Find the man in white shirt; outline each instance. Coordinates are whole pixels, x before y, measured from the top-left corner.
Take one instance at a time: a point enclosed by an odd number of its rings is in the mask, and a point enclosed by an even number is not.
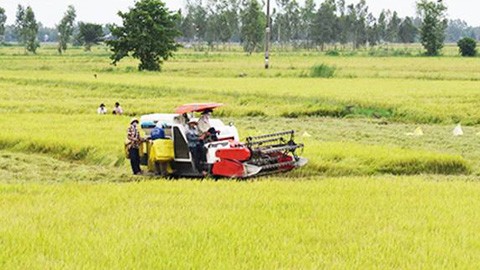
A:
[[[107,112],[107,110],[104,104],[102,103],[97,110],[97,114],[106,114]]]

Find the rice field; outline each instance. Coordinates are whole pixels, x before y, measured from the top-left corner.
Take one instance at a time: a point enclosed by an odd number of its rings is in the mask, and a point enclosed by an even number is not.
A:
[[[439,58],[409,57],[375,57],[362,54],[335,57],[316,52],[273,52],[271,70],[264,70],[261,54],[247,56],[238,51],[200,52],[184,49],[163,67],[163,73],[136,72],[136,61],[128,60],[115,67],[109,64],[107,48],[97,47],[92,53],[73,48],[62,56],[55,55],[54,46],[40,48],[38,55],[23,55],[22,49],[14,47],[0,48],[0,170],[0,269],[128,268],[219,269],[416,268],[477,268],[480,245],[478,237],[478,177],[480,173],[480,85],[479,58],[464,59],[451,54]],[[247,181],[172,180],[131,176],[121,148],[130,117],[156,112],[170,112],[183,103],[208,101],[225,103],[215,114],[225,122],[234,122],[242,137],[292,129],[297,131],[296,139],[306,145],[303,155],[310,160],[307,167],[287,174]],[[335,74],[331,79],[309,77],[311,67],[320,64],[335,67]],[[110,110],[118,100],[127,113],[123,116],[96,115],[96,107],[104,102]],[[454,137],[452,131],[457,123],[463,124],[464,136]],[[424,136],[416,136],[413,131],[420,128]]]

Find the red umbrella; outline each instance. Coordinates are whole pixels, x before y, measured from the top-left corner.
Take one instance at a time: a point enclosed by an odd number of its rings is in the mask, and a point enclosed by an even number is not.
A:
[[[185,113],[194,112],[199,112],[204,111],[208,109],[214,109],[224,105],[221,103],[191,103],[189,104],[185,104],[175,109],[175,113],[181,114]]]

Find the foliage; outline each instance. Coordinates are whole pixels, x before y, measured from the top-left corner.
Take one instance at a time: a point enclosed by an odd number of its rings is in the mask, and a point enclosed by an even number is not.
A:
[[[336,10],[335,0],[327,0],[321,4],[313,22],[312,35],[314,43],[320,45],[322,52],[326,43],[332,43],[335,39],[337,32],[337,19],[335,14]]]
[[[451,20],[448,22],[448,26],[446,30],[446,41],[449,42],[458,42],[461,38],[466,37],[472,38],[475,39],[480,36],[478,33],[475,33],[475,30],[480,28],[474,28],[468,25],[465,21],[458,19],[456,20]]]
[[[412,18],[408,17],[406,17],[402,22],[399,27],[398,35],[399,41],[399,42],[404,43],[413,43],[416,41],[417,33],[418,35],[418,30],[414,24]]]
[[[0,8],[0,44],[4,41],[5,29],[5,24],[7,17],[5,13],[5,9],[1,7]]]
[[[323,64],[319,64],[321,65],[316,65],[311,68],[310,77],[325,78],[330,78],[334,76],[336,68]]]
[[[29,6],[25,8],[19,4],[17,8],[15,28],[17,36],[20,42],[20,43],[24,45],[26,51],[36,53],[37,49],[40,45],[37,39],[38,28],[39,28],[33,11],[31,7]]]
[[[103,36],[103,32],[102,25],[98,24],[81,22],[77,25],[79,26],[79,30],[78,34],[76,38],[79,42],[80,44],[84,46],[86,51],[90,51],[92,46],[98,44],[101,40]]]
[[[114,26],[111,30],[115,39],[106,42],[111,47],[113,64],[117,63],[122,59],[132,53],[133,58],[140,59],[139,70],[159,71],[161,68],[161,63],[173,55],[173,51],[176,51],[179,46],[175,40],[180,34],[176,28],[177,15],[170,12],[162,1],[158,0],[142,0],[136,2],[134,7],[125,13],[119,12],[118,15],[123,19],[123,26]]]
[[[426,51],[426,55],[431,56],[435,56],[439,55],[440,51],[443,47],[445,38],[445,29],[446,31],[448,20],[447,22],[446,15],[447,7],[443,4],[442,0],[439,0],[435,2],[428,0],[422,0],[417,3],[417,11],[421,16],[423,21],[420,30],[421,37],[420,40]]]
[[[302,25],[301,10],[299,4],[296,0],[291,1],[289,0],[278,0],[276,2],[278,7],[278,11],[274,19],[272,28],[275,39],[280,42],[284,44],[293,42],[301,38],[301,33],[300,35]]]
[[[249,0],[243,8],[241,12],[241,41],[243,45],[244,51],[252,54],[255,50],[259,49],[261,43],[264,37],[264,26],[266,25],[265,16],[261,10],[259,4],[257,0]]]
[[[472,57],[476,55],[477,54],[477,50],[476,49],[477,43],[475,39],[469,38],[464,38],[460,40],[459,40],[457,44],[459,48],[460,54],[463,56],[467,56]]]
[[[64,16],[57,27],[57,29],[59,33],[59,41],[58,50],[60,54],[65,51],[67,50],[67,43],[71,41],[70,40],[74,30],[74,23],[76,16],[76,12],[74,6],[70,5],[69,5],[66,12],[65,12]]]

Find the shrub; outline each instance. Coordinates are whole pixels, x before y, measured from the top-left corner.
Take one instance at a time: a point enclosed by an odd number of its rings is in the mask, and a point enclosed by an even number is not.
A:
[[[329,78],[333,77],[336,70],[336,68],[323,64],[319,65],[316,65],[311,68],[310,77],[325,78]]]
[[[459,40],[457,44],[459,47],[460,54],[465,57],[471,57],[475,56],[477,52],[476,49],[476,40],[471,38],[464,38],[460,40]]]
[[[336,49],[332,49],[334,50],[330,50],[326,51],[325,55],[330,56],[340,56],[340,52]]]

